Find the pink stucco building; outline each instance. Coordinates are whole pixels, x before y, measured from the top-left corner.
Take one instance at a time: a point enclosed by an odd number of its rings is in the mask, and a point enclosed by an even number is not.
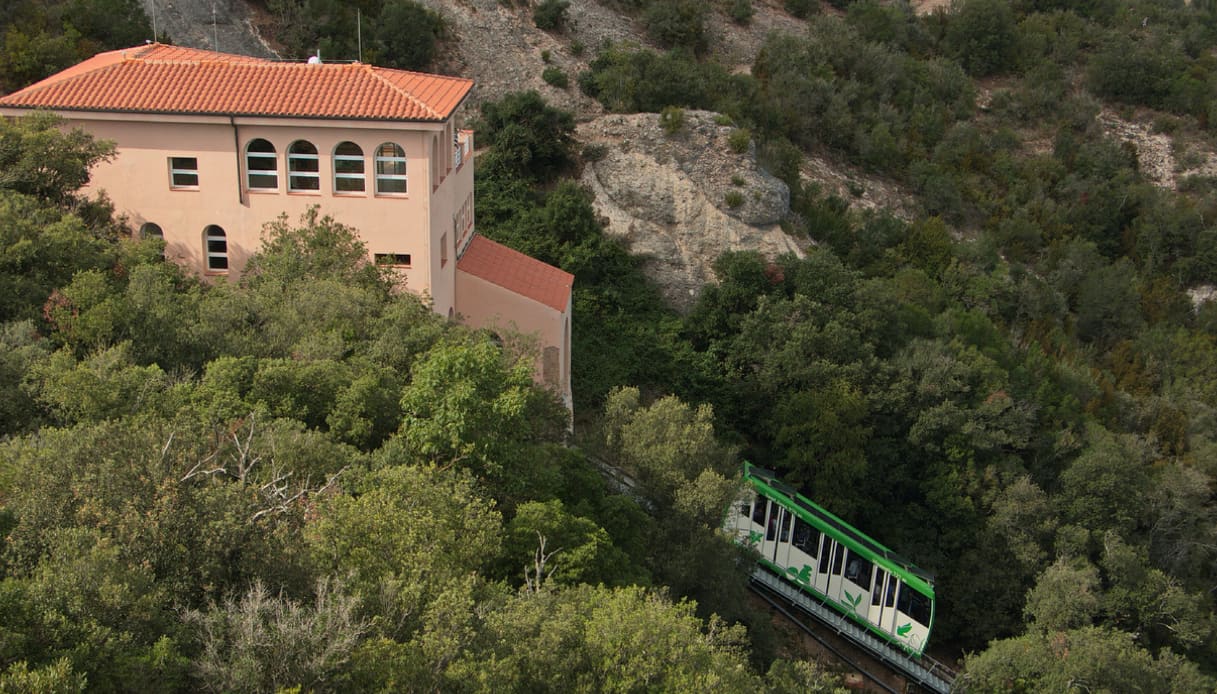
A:
[[[237,279],[249,256],[259,248],[263,225],[285,213],[293,220],[311,206],[358,230],[371,255],[394,266],[409,289],[429,298],[436,312],[479,328],[514,329],[537,338],[537,379],[555,390],[570,407],[570,351],[571,275],[475,234],[472,132],[458,129],[453,116],[474,85],[471,80],[351,64],[288,63],[157,44],[100,54],[0,100],[0,115],[19,116],[31,109],[52,110],[95,137],[116,143],[117,157],[94,168],[90,188],[104,191],[142,234],[163,236],[168,257],[204,275]]]

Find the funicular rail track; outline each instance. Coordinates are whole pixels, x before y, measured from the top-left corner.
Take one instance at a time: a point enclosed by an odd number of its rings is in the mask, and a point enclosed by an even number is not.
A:
[[[883,679],[864,668],[857,662],[832,644],[806,623],[804,619],[794,613],[783,604],[784,600],[775,595],[762,585],[750,580],[750,588],[763,600],[806,634],[814,639],[837,659],[873,683],[877,687],[890,694],[902,694],[900,691],[888,685]]]
[[[750,580],[750,588],[804,632],[811,636],[836,656],[887,693],[900,694],[877,675],[862,668],[855,661],[827,642],[807,621],[813,621],[822,627],[827,627],[871,656],[875,661],[919,687],[937,694],[948,694],[955,690],[956,673],[941,663],[928,656],[914,659],[871,636],[862,629],[832,610],[825,607],[809,595],[761,567],[756,567]]]

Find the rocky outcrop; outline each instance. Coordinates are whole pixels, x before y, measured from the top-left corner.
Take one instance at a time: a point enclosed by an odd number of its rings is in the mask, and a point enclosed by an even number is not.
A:
[[[757,166],[753,144],[737,155],[728,142],[734,128],[718,124],[715,113],[691,111],[684,113],[684,125],[672,134],[665,133],[656,114],[608,115],[580,125],[576,135],[582,143],[603,147],[603,156],[587,164],[581,181],[595,193],[597,212],[608,221],[607,232],[626,241],[634,253],[645,256],[648,275],[658,283],[666,300],[677,309],[689,309],[705,284],[715,280],[711,264],[721,253],[731,250],[755,250],[772,257],[785,253],[803,254],[800,247],[778,224],[789,212],[789,190],[785,184]]]
[[[140,0],[158,35],[167,35],[178,45],[265,58],[277,58],[276,54],[260,37],[252,22],[253,10],[245,0],[214,0],[210,2],[193,2],[182,0]]]

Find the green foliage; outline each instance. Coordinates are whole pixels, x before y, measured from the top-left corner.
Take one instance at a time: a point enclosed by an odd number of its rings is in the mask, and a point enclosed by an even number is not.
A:
[[[707,24],[709,4],[695,0],[650,0],[643,13],[642,21],[648,35],[661,46],[671,49],[676,48],[684,49],[696,54],[704,51],[708,46]]]
[[[87,678],[72,671],[71,662],[65,656],[51,664],[32,670],[25,661],[18,661],[9,666],[0,676],[0,691],[4,694],[78,694],[86,689]]]
[[[1018,57],[1018,35],[1016,19],[1009,3],[999,0],[965,0],[954,7],[949,17],[945,38],[948,53],[963,65],[970,75],[981,77],[1008,71],[1014,67]]]
[[[538,93],[531,91],[510,94],[495,102],[485,102],[481,108],[481,118],[476,125],[479,141],[493,147],[492,153],[484,158],[479,168],[491,175],[502,175],[540,181],[550,181],[570,165],[574,120],[572,114],[548,106]]]
[[[683,109],[675,106],[668,106],[663,109],[660,114],[659,121],[661,127],[668,136],[674,135],[683,129],[685,125],[685,114]]]
[[[542,73],[542,79],[548,84],[560,89],[566,89],[569,84],[568,75],[562,70],[554,66],[547,66]]]
[[[749,24],[755,12],[753,8],[751,0],[728,0],[726,8],[727,15],[736,23],[743,25]]]
[[[668,105],[722,111],[733,109],[734,95],[745,89],[746,81],[731,76],[723,67],[711,62],[700,62],[683,50],[658,53],[647,50],[632,50],[624,46],[607,46],[589,65],[589,71],[582,73],[578,79],[581,90],[599,101],[610,110],[618,112],[659,112]]]
[[[536,27],[545,31],[561,31],[565,28],[567,20],[567,11],[569,7],[569,0],[543,0],[533,9],[533,20]]]
[[[376,61],[388,67],[410,70],[423,70],[431,66],[438,50],[438,44],[446,36],[446,28],[441,16],[434,11],[411,0],[386,0],[381,8],[378,17],[364,17],[375,28],[372,33]]]
[[[15,91],[104,50],[132,47],[153,38],[149,19],[139,0],[11,0],[0,14],[0,91],[9,92]]]
[[[573,589],[523,593],[486,618],[487,645],[458,659],[448,671],[449,678],[476,692],[548,690],[565,691],[634,691],[647,688],[663,691],[694,691],[714,688],[737,692],[759,688],[761,679],[747,669],[745,654],[746,638],[742,628],[729,626],[715,617],[706,623],[694,614],[695,605],[685,602],[674,603],[665,597],[637,588],[609,589],[601,587],[582,587]]]
[[[285,56],[300,59],[320,52],[321,58],[331,60],[352,60],[360,58],[358,44],[359,28],[356,23],[360,20],[366,43],[364,59],[372,63],[401,69],[420,70],[430,67],[447,32],[443,19],[438,13],[412,0],[386,0],[374,2],[348,2],[344,0],[269,0],[266,5],[274,20],[272,35],[285,49]]]
[[[728,143],[732,151],[738,154],[742,154],[746,152],[751,144],[752,140],[752,134],[748,129],[742,128],[733,129],[728,138]]]
[[[59,129],[64,120],[51,114],[34,113],[20,119],[6,119],[0,125],[0,190],[12,191],[61,205],[72,200],[76,190],[89,181],[89,169],[96,163],[110,159],[114,151],[113,144],[94,140],[92,136],[79,129],[73,129],[65,133]]]
[[[783,6],[787,12],[796,17],[801,19],[805,19],[814,13],[818,13],[820,9],[818,0],[783,0]]]
[[[530,502],[520,505],[505,530],[504,557],[512,578],[528,577],[534,586],[572,585],[597,582],[611,586],[635,582],[640,578],[634,571],[626,554],[614,545],[608,533],[593,521],[569,512],[559,499],[546,502]]]
[[[871,165],[886,171],[901,172],[905,161],[914,161],[933,149],[951,123],[972,114],[973,86],[956,64],[938,59],[921,60],[880,44],[865,41],[853,28],[837,19],[823,18],[811,21],[808,38],[775,35],[766,40],[751,71],[757,80],[758,119],[804,148],[822,145],[844,149],[851,154],[867,153]]]
[[[1105,628],[1088,627],[1057,633],[1035,631],[1021,637],[996,642],[985,652],[968,658],[966,664],[971,686],[988,691],[998,692],[1059,690],[1085,681],[1090,687],[1112,691],[1134,689],[1145,691],[1205,691],[1213,686],[1212,680],[1201,674],[1196,666],[1167,651],[1155,658],[1151,653],[1135,645],[1131,634]]]
[[[724,194],[724,202],[728,208],[733,209],[739,208],[745,201],[744,195],[739,191],[731,190]]]
[[[389,636],[406,635],[421,626],[424,610],[450,586],[473,574],[498,555],[501,539],[501,517],[491,501],[477,493],[474,480],[467,473],[397,464],[380,470],[363,479],[352,495],[342,494],[326,500],[306,532],[316,562],[327,571],[351,572],[350,590],[362,601],[368,613],[379,616],[377,629]]]

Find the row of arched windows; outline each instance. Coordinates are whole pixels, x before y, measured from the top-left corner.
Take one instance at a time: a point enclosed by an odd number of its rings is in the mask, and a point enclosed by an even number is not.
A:
[[[226,232],[219,225],[208,225],[203,231],[203,246],[206,271],[220,273],[227,272],[229,268]],[[147,222],[140,227],[140,235],[144,238],[164,238],[163,230],[157,223]]]
[[[321,187],[320,157],[317,148],[307,140],[298,140],[291,143],[286,151],[288,192],[319,192]],[[375,194],[405,194],[407,190],[406,156],[403,147],[391,142],[385,142],[375,148],[373,163]],[[367,188],[365,169],[366,161],[363,149],[355,142],[345,141],[338,144],[333,150],[333,190],[337,193],[364,193]],[[258,138],[249,142],[245,148],[247,187],[251,190],[279,190],[278,156],[275,146],[266,139]]]

